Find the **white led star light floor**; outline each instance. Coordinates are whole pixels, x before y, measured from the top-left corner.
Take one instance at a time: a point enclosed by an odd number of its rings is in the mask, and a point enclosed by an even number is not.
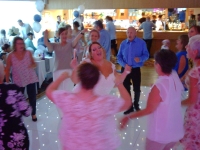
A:
[[[37,114],[38,120],[37,122],[33,122],[30,117],[24,119],[25,124],[28,130],[29,137],[30,143],[30,150],[61,150],[61,149],[58,137],[58,131],[60,120],[60,118],[56,106],[44,96],[38,100],[37,101]],[[124,130],[120,131],[119,130],[119,134],[121,139],[121,146],[116,150],[144,150],[145,144],[145,137],[147,124],[146,123],[146,117],[142,117],[130,121],[126,128]],[[145,108],[147,99],[147,96],[150,89],[149,87],[143,87],[141,88],[141,92],[140,103],[141,109]],[[118,123],[120,119],[123,115],[123,113],[119,113],[114,116],[117,123]],[[117,89],[113,89],[111,93],[113,95],[119,95]],[[175,150],[180,150],[184,149],[180,146],[182,145],[177,145],[176,149],[172,149]],[[182,97],[186,97],[188,93],[184,93]],[[185,109],[184,107],[183,110],[183,114],[184,116]]]

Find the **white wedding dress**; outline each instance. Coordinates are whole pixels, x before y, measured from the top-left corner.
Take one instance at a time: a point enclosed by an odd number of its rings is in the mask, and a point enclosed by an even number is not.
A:
[[[100,75],[99,80],[97,84],[95,85],[94,89],[94,93],[99,96],[107,95],[110,94],[111,90],[114,88],[115,84],[114,82],[115,78],[114,71],[115,73],[115,66],[116,65],[112,64],[112,68],[113,72],[107,77],[105,77],[101,72]],[[76,84],[75,88],[74,86],[73,92],[78,92],[80,90],[81,86],[81,84],[79,83],[77,84]],[[85,59],[84,61],[91,63],[92,63],[90,59]]]

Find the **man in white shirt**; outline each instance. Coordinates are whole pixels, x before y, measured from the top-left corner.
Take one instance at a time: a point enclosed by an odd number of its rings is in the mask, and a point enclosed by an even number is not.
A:
[[[33,32],[33,36],[34,38],[34,33],[32,27],[28,24],[23,23],[23,21],[22,20],[18,20],[19,27],[20,25],[21,27],[20,34],[20,38],[21,36],[24,40],[27,39],[27,34],[31,32],[32,34]]]

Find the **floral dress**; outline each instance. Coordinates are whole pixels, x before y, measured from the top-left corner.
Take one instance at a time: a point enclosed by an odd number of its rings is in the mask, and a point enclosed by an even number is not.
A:
[[[191,106],[188,107],[185,114],[185,122],[184,126],[185,130],[185,134],[181,142],[184,145],[185,149],[186,150],[199,150],[200,148],[200,67],[194,67],[189,73],[189,77],[190,75],[193,79],[194,78],[198,79],[198,85],[197,83],[198,93],[198,98],[195,104]],[[188,82],[188,78],[186,78],[186,85]]]
[[[22,115],[27,116],[29,116],[31,112],[31,108],[30,107],[26,101],[26,99],[22,93],[20,92],[19,87],[13,84],[0,84],[0,150],[28,150],[29,148],[29,140],[27,131],[23,123],[22,116]]]

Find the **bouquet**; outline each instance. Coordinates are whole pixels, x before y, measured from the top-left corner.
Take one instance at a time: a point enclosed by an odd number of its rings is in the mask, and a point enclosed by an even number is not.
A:
[[[66,26],[66,24],[64,20],[63,22],[61,22],[58,26],[58,28],[65,28]]]
[[[10,30],[9,28],[8,35],[11,36],[15,36],[20,34],[19,31],[19,29],[14,27],[13,26]]]

